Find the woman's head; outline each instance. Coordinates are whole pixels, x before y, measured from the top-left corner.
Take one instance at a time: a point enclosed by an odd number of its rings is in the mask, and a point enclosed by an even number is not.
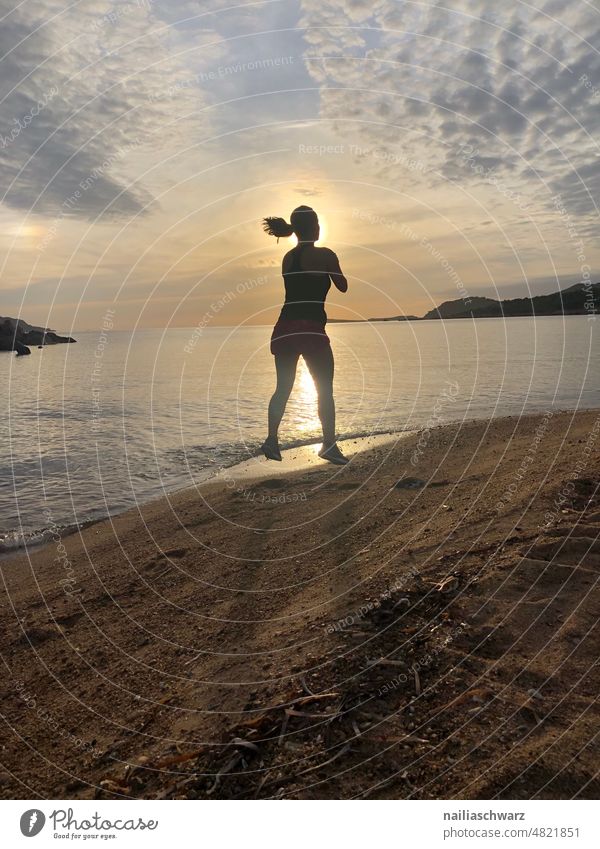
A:
[[[313,242],[318,240],[320,231],[317,213],[312,208],[302,205],[293,210],[288,224],[283,218],[275,217],[268,217],[263,220],[263,227],[265,232],[278,238],[290,236],[295,233],[299,241],[306,241]]]

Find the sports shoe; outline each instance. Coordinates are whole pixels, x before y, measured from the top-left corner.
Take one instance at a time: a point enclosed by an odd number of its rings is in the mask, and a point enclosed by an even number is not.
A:
[[[280,462],[282,461],[282,457],[279,446],[278,441],[267,438],[262,445],[261,449],[264,455],[267,459],[274,460]]]
[[[342,453],[336,443],[333,445],[326,449],[323,446],[318,453],[319,457],[336,465],[346,465],[349,461]]]

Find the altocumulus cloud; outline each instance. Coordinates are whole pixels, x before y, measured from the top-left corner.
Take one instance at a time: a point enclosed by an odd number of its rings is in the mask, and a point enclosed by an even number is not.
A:
[[[83,217],[131,215],[152,202],[152,193],[141,179],[136,179],[138,168],[126,173],[126,163],[140,155],[140,144],[168,153],[170,144],[188,143],[205,125],[201,93],[182,88],[176,106],[159,102],[151,95],[168,80],[172,86],[188,74],[179,58],[177,29],[162,20],[159,7],[148,0],[133,0],[119,4],[90,1],[69,6],[57,0],[28,0],[5,6],[0,34],[0,183],[4,205],[48,215],[64,211],[64,203],[76,193],[80,184],[93,178],[93,191],[83,191],[68,212]],[[197,31],[196,46],[202,43]],[[206,40],[213,35],[207,29]]]
[[[476,153],[475,160],[496,177],[506,179],[524,197],[539,198],[541,192],[549,205],[553,194],[560,192],[570,213],[586,217],[596,212],[595,199],[600,188],[599,148],[595,140],[600,129],[600,111],[593,92],[600,87],[600,11],[582,0],[566,5],[556,0],[539,0],[533,3],[492,4],[486,0],[445,0],[439,3],[350,0],[342,5],[331,0],[302,0],[302,24],[306,29],[307,67],[320,88],[321,116],[335,120],[341,131],[350,129],[363,135],[365,144],[424,161],[433,185],[440,176],[467,185],[482,180],[476,168],[464,168],[465,149]],[[379,156],[379,171],[386,169],[385,157]]]

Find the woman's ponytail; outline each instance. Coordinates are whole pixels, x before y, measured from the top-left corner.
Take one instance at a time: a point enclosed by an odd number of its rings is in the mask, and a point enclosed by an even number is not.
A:
[[[277,239],[291,236],[294,232],[293,226],[280,217],[267,217],[263,219],[263,230],[270,235],[278,237]]]

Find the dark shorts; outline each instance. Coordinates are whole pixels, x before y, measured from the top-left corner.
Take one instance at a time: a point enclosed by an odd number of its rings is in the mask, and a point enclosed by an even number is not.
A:
[[[313,356],[330,349],[330,341],[326,333],[324,324],[309,320],[279,320],[275,326],[272,332],[270,350],[273,355],[287,354]]]

